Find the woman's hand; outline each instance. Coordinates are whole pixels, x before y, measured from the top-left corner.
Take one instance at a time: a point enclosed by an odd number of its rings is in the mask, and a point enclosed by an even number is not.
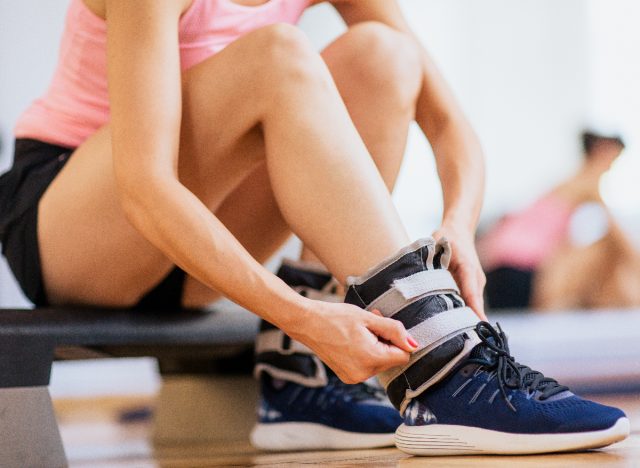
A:
[[[454,277],[460,288],[462,297],[470,308],[472,308],[481,320],[487,320],[484,310],[484,305],[483,294],[486,278],[479,261],[475,246],[473,233],[466,229],[456,227],[447,223],[443,223],[442,227],[432,235],[436,240],[444,237],[450,242],[452,250],[452,257],[450,262],[449,269]]]
[[[406,364],[409,360],[410,353],[416,350],[418,345],[399,321],[382,317],[379,312],[369,312],[351,304],[310,301],[308,305],[309,314],[302,314],[297,324],[284,330],[287,334],[311,348],[338,376],[344,383],[358,383],[389,368]]]

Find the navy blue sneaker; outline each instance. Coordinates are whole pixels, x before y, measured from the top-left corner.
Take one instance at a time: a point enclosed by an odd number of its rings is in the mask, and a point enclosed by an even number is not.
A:
[[[510,354],[506,336],[498,325],[498,331],[486,322],[479,322],[475,329],[482,342],[447,377],[412,400],[405,411],[403,424],[398,428],[395,439],[397,447],[407,453],[419,455],[502,454],[525,454],[573,451],[603,447],[623,439],[629,435],[629,421],[621,410],[581,399],[555,380],[516,362]]]
[[[402,417],[392,405],[380,386],[371,382],[354,385],[345,384],[309,349],[266,321],[262,321],[256,341],[256,364],[254,373],[260,381],[261,398],[258,413],[258,421],[251,434],[251,442],[255,447],[266,450],[354,449],[393,446],[395,431],[402,422]],[[317,267],[299,262],[285,261],[278,272],[278,276],[300,294],[313,299],[340,303],[343,299],[334,292],[336,284],[329,273]]]
[[[366,383],[354,385],[346,385],[328,370],[328,383],[320,387],[311,387],[273,378],[266,374],[261,377],[261,397],[258,423],[254,428],[251,435],[251,442],[255,447],[270,450],[356,449],[392,446],[394,442],[394,432],[402,420],[397,411],[389,402],[382,389]]]

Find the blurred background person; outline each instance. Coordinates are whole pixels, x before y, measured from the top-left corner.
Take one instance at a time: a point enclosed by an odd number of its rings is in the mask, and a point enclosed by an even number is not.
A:
[[[617,225],[601,197],[599,187],[601,178],[623,151],[625,144],[620,136],[586,131],[582,134],[583,161],[576,173],[523,210],[506,216],[480,238],[478,248],[481,261],[487,273],[487,304],[492,309],[534,307],[540,309],[561,309],[607,307],[626,307],[640,304],[640,288],[635,287],[640,280],[640,255]]]

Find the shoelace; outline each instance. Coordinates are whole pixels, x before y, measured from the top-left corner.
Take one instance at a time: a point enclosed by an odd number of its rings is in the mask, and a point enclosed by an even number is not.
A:
[[[500,390],[507,404],[513,411],[517,411],[507,395],[506,388],[526,390],[531,393],[540,392],[538,399],[543,400],[567,390],[568,387],[561,385],[554,379],[545,376],[540,372],[518,363],[510,354],[507,337],[498,323],[497,330],[490,324],[486,322],[479,322],[476,326],[476,332],[482,341],[482,345],[492,354],[493,359],[473,358],[468,361],[479,363],[488,370],[495,370]]]

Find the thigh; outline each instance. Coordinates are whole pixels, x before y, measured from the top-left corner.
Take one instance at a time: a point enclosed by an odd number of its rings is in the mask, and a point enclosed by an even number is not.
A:
[[[159,251],[144,239],[127,220],[119,203],[112,166],[110,132],[108,127],[103,127],[78,148],[41,198],[38,209],[38,239],[43,280],[48,299],[52,303],[82,303],[115,306],[130,305],[134,303],[136,289],[148,287],[168,271],[170,265]]]
[[[218,218],[258,262],[264,263],[281,247],[291,235],[291,231],[282,216],[273,195],[266,168],[266,164],[262,164],[241,183],[224,201],[215,213]],[[182,304],[187,307],[194,308],[206,306],[220,297],[219,293],[204,285],[194,278],[187,274],[183,289]]]
[[[74,153],[64,168],[48,188],[39,203],[38,236],[44,286],[51,304],[72,303],[113,306],[131,306],[146,292],[167,275],[172,266],[169,260],[143,237],[128,221],[119,203],[111,153],[111,138],[109,128],[105,126],[85,141]],[[261,32],[255,32],[231,45],[223,51],[186,72],[183,79],[183,109],[179,164],[180,181],[213,210],[217,209],[225,198],[260,162],[264,152],[262,135],[257,125],[256,106],[258,87],[246,87],[257,74],[248,58],[259,55],[267,36]]]

